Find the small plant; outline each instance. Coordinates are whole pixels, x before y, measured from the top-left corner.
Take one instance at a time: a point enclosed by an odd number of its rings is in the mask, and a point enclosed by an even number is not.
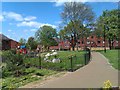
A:
[[[24,72],[28,74],[30,73],[34,73],[35,72],[35,68],[31,68],[33,67],[26,69]]]
[[[45,76],[40,72],[36,72],[36,75],[41,76]]]
[[[104,85],[103,90],[110,90],[112,87],[112,83],[108,80],[104,82]]]
[[[42,70],[38,70],[37,72],[36,70],[36,75],[41,76],[43,76],[47,74],[47,71]]]

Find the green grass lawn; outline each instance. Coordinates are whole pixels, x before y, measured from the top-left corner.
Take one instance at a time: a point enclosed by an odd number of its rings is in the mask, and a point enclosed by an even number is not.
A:
[[[120,65],[120,61],[118,61],[118,50],[107,50],[105,54],[104,51],[100,51],[105,57],[109,59],[109,61],[114,68],[120,70],[120,67],[117,67]]]
[[[84,65],[85,61],[84,63],[84,56],[85,52],[83,51],[58,51],[57,59],[58,58],[60,58],[61,62],[62,63],[58,62],[60,63],[45,62],[43,59],[45,54],[46,56],[47,52],[46,53],[42,53],[41,55],[42,61],[42,69],[36,68],[36,65],[38,68],[39,64],[39,59],[38,57],[34,58],[28,58],[28,57],[24,59],[24,63],[22,64],[31,64],[30,65],[30,67],[24,67],[24,65],[23,66],[23,68],[19,69],[24,73],[26,74],[22,74],[18,77],[14,76],[13,71],[5,71],[5,76],[3,76],[2,80],[1,84],[2,82],[2,86],[3,90],[5,88],[17,88],[21,86],[23,86],[28,83],[38,80],[42,80],[45,77],[59,73],[59,71],[65,71],[71,69],[71,65],[69,57],[71,56],[75,56],[77,57],[73,57],[73,63],[72,61],[73,66],[73,70],[75,70],[81,67],[81,66],[78,65]],[[54,58],[53,56],[49,58]],[[48,53],[53,53],[51,52],[50,52]]]
[[[69,57],[72,55],[77,57],[73,57],[73,61],[72,59],[73,63],[72,61],[73,67],[73,69],[75,69],[79,68],[80,65],[84,65],[84,53],[86,52],[82,51],[58,51],[57,59],[58,58],[60,58],[61,62],[62,63],[58,63],[46,62],[43,60],[44,58],[45,53],[46,54],[45,52],[44,55],[42,54],[42,65],[40,65],[44,68],[56,70],[61,70],[59,71],[63,70],[61,71],[66,70],[72,69],[71,68],[71,63]],[[35,66],[39,66],[39,58],[28,58],[24,60],[24,63],[29,64]],[[53,56],[49,58],[51,59],[55,57],[53,57]],[[51,53],[53,52],[48,52]]]

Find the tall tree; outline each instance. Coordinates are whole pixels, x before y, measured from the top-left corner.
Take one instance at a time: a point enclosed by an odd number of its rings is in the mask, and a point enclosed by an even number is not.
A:
[[[21,45],[25,45],[26,44],[26,40],[24,38],[20,38],[19,42]]]
[[[42,27],[40,27],[40,28],[35,34],[35,36],[38,42],[42,44],[45,48],[49,49],[50,46],[57,45],[57,43],[55,39],[57,38],[57,34],[56,29],[55,29],[50,26],[46,26],[46,25]]]
[[[37,47],[37,43],[34,38],[35,37],[29,37],[27,43],[27,47],[32,50],[36,49]]]
[[[61,40],[65,40],[67,37],[66,31],[67,30],[63,29],[61,30],[60,30],[58,34],[60,39]]]
[[[108,38],[109,44],[109,48],[111,49],[113,47],[114,39],[118,40],[119,36],[118,35],[118,10],[113,10],[109,11],[107,10],[103,12],[103,13],[99,18],[97,22],[97,31],[96,31],[99,35],[101,32],[101,35],[104,35],[104,28],[105,30],[105,34],[107,40]]]
[[[84,24],[88,25],[87,26],[92,22],[94,18],[94,14],[90,6],[87,5],[80,2],[68,2],[64,4],[64,8],[62,13],[61,14],[62,19],[65,25],[67,25],[65,28],[68,33],[69,33],[69,37],[71,40],[71,45],[73,49],[73,51],[77,43],[77,39],[81,36],[79,35],[83,33],[85,29],[83,25]]]

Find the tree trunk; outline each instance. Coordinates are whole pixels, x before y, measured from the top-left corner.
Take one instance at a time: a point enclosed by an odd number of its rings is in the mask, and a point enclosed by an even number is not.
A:
[[[75,51],[75,46],[73,44],[72,49],[72,51]]]
[[[48,47],[48,52],[49,50],[49,45]]]
[[[114,47],[114,41],[112,41],[112,50]]]
[[[111,41],[109,37],[109,45],[110,51],[112,49],[111,45]]]
[[[76,43],[77,49],[78,52],[78,42]]]

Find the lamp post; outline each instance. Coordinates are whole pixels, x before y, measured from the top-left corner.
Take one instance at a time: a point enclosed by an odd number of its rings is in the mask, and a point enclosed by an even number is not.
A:
[[[104,23],[104,51],[106,54],[106,46],[105,43],[106,45],[105,41],[106,37],[105,32],[106,28]]]
[[[41,70],[41,55],[39,51],[39,67]]]

